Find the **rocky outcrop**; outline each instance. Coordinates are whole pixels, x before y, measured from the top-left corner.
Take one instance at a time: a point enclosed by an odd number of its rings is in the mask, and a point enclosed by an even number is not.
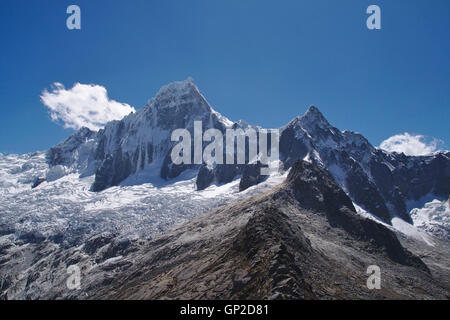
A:
[[[255,163],[257,164],[250,164],[244,167],[242,177],[240,181],[239,187],[239,191],[243,191],[250,187],[258,184],[264,181],[267,177],[268,176],[265,176],[261,175],[261,170],[262,166],[260,162]]]
[[[41,184],[47,180],[45,178],[37,177],[36,177],[33,182],[32,186],[30,187],[33,189],[37,187]]]
[[[96,133],[85,127],[83,127],[76,132],[76,133],[72,135],[63,142],[54,147],[50,148],[47,152],[46,156],[48,161],[51,166],[62,165],[72,165],[76,160],[78,154],[78,150],[84,146],[89,140],[95,137]]]
[[[237,177],[242,174],[244,170],[248,167],[246,165],[220,164],[210,168],[204,164],[199,170],[196,181],[197,190],[202,190],[214,183],[218,185],[229,183]]]
[[[331,226],[341,228],[355,238],[370,242],[385,251],[390,259],[399,263],[414,266],[428,272],[428,269],[422,261],[403,248],[394,233],[382,225],[371,220],[362,218],[358,216],[351,200],[339,186],[334,181],[328,173],[309,163],[302,161],[297,161],[293,166],[286,182],[291,187],[300,206],[309,210],[324,212]]]

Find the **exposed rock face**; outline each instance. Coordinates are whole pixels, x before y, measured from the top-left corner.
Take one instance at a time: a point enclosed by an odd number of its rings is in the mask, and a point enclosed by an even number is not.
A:
[[[151,241],[118,239],[112,234],[106,233],[93,237],[80,247],[64,248],[48,241],[24,245],[10,246],[4,244],[0,246],[1,295],[5,298],[53,299],[57,298],[88,299],[428,299],[445,299],[449,297],[448,270],[449,263],[448,244],[431,248],[425,256],[428,265],[403,246],[391,230],[356,213],[351,200],[327,172],[307,162],[295,162],[286,181],[268,193],[219,208]],[[67,265],[79,265],[82,274],[80,290],[70,290],[66,288]],[[369,290],[366,285],[368,265],[380,266],[382,281],[380,290]],[[3,270],[25,271],[27,277],[22,279]],[[14,255],[24,257],[26,263],[10,258]],[[414,250],[420,250],[420,246],[414,243],[409,246]]]
[[[219,184],[225,184],[231,182],[236,177],[242,174],[246,169],[247,165],[223,164],[219,165],[215,165],[213,168],[209,168],[205,165],[201,167],[197,176],[196,182],[197,190],[202,190],[214,183]]]
[[[262,166],[260,162],[255,163],[257,164],[250,164],[246,166],[245,167],[243,171],[243,175],[240,181],[239,190],[241,191],[245,190],[250,187],[258,184],[265,180],[267,176],[265,176],[261,175],[261,168]]]
[[[56,146],[48,150],[46,155],[48,161],[52,166],[61,165],[67,165],[71,164],[77,160],[78,155],[78,151],[91,139],[95,137],[96,133],[85,127],[83,127],[64,141]]]
[[[33,182],[32,186],[30,187],[33,189],[37,187],[42,183],[46,181],[46,179],[45,178],[37,177],[36,177]]]
[[[196,184],[197,190],[203,190],[205,189],[212,184],[215,178],[214,172],[213,168],[210,168],[206,165],[202,165],[200,169],[196,180]]]
[[[367,241],[385,250],[390,259],[401,264],[413,265],[426,271],[428,269],[419,258],[413,256],[401,246],[394,233],[381,225],[371,220],[363,219],[355,214],[356,211],[351,201],[342,189],[337,186],[332,178],[326,172],[322,172],[319,168],[306,162],[297,161],[293,166],[287,179],[287,183],[291,184],[296,198],[299,202],[301,207],[312,210],[324,212],[331,226],[342,228],[354,237]]]
[[[145,107],[119,121],[113,121],[107,124],[105,128],[96,133],[84,128],[57,146],[48,151],[47,156],[50,165],[75,166],[82,176],[95,174],[95,180],[92,186],[92,191],[101,191],[111,186],[118,185],[136,173],[148,171],[158,172],[163,179],[169,180],[177,177],[185,171],[191,169],[198,170],[196,188],[202,190],[213,184],[224,184],[242,176],[240,185],[243,190],[264,180],[255,170],[255,164],[249,161],[247,152],[245,165],[227,164],[218,164],[209,168],[202,164],[186,164],[176,165],[172,163],[170,153],[176,142],[171,141],[171,134],[175,129],[186,128],[194,138],[194,121],[201,121],[203,131],[213,127],[224,134],[227,128],[236,129],[258,128],[251,126],[244,121],[234,123],[222,116],[211,108],[191,79],[166,85],[158,93]],[[361,134],[349,131],[341,131],[331,125],[317,108],[313,106],[302,116],[297,117],[280,129],[280,158],[284,170],[289,169],[295,161],[305,159],[323,169],[328,170],[337,183],[356,204],[389,224],[392,217],[397,216],[411,223],[406,201],[417,201],[430,194],[444,201],[450,195],[450,152],[443,152],[428,156],[414,157],[393,153],[388,153],[372,146]],[[208,144],[203,142],[202,149]]]

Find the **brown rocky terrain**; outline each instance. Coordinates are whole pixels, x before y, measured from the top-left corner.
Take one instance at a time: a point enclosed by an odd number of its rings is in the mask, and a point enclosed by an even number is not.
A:
[[[397,235],[385,226],[357,214],[351,201],[328,173],[307,162],[298,161],[293,166],[286,181],[269,192],[213,210],[152,241],[118,241],[111,233],[94,237],[82,246],[65,251],[46,242],[29,246],[20,252],[5,248],[1,250],[27,258],[27,250],[36,250],[42,253],[40,260],[34,263],[33,270],[22,282],[22,286],[28,286],[28,298],[55,299],[59,298],[80,299],[449,299],[449,258],[448,245],[444,242],[432,247],[407,238],[398,239]],[[68,290],[65,284],[67,278],[66,267],[73,264],[79,265],[82,274],[80,290]],[[381,268],[381,289],[368,290],[366,283],[368,278],[367,267],[375,264]],[[15,298],[20,289],[19,285],[8,287],[7,280],[2,286],[4,298]]]

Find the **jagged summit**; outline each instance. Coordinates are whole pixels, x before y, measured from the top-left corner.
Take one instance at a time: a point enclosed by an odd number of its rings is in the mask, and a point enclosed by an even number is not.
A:
[[[304,115],[306,117],[313,117],[324,118],[323,114],[321,112],[315,105],[311,105],[307,110]]]
[[[306,112],[302,115],[297,116],[293,119],[286,125],[281,128],[281,130],[289,129],[289,127],[297,131],[297,134],[307,136],[313,134],[317,136],[323,137],[333,132],[329,130],[338,132],[338,130],[331,125],[319,109],[313,105],[308,108]]]
[[[202,113],[209,113],[214,111],[201,93],[191,77],[190,77],[185,80],[173,82],[161,87],[155,96],[149,100],[144,108],[146,108],[155,111],[164,111],[166,108],[172,112],[183,112]]]
[[[318,126],[325,127],[330,126],[329,122],[327,120],[318,108],[313,105],[308,108],[308,109],[302,117],[300,117],[300,121],[303,125],[314,126]]]
[[[198,93],[198,88],[195,84],[193,78],[189,77],[185,80],[172,82],[168,84],[161,87],[156,96],[156,97],[169,94],[176,96],[176,95],[180,95],[189,93],[197,91]]]
[[[201,96],[200,92],[198,88],[195,84],[193,79],[190,77],[185,80],[181,81],[176,81],[163,86],[160,88],[155,97],[149,100],[149,105],[153,101],[165,101],[170,100],[179,101],[188,97],[197,96]],[[161,107],[166,107],[167,105],[162,104]]]

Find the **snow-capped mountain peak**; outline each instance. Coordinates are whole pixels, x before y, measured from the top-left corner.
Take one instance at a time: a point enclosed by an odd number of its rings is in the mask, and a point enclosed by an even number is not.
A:
[[[47,152],[47,159],[50,167],[47,178],[53,180],[75,172],[82,177],[93,176],[92,191],[100,191],[123,184],[150,182],[155,176],[168,182],[190,171],[195,172],[196,180],[194,186],[198,191],[214,184],[223,185],[241,176],[240,191],[265,180],[247,165],[218,165],[212,168],[202,165],[174,165],[169,154],[175,143],[170,139],[174,129],[185,128],[193,135],[193,121],[202,121],[203,131],[213,127],[223,132],[228,128],[249,128],[248,123],[244,121],[232,122],[217,112],[210,106],[190,77],[183,81],[175,82],[162,87],[146,106],[121,120],[108,123],[105,128],[97,132],[84,128]],[[410,157],[375,149],[363,135],[350,131],[341,131],[331,125],[317,107],[311,106],[303,116],[299,116],[280,129],[279,151],[284,170],[288,170],[296,160],[307,160],[328,171],[356,205],[389,224],[392,218],[397,216],[408,222],[412,222],[407,201],[416,201],[429,194],[442,201],[448,199],[450,184],[450,157],[448,153],[440,153],[426,157]],[[31,180],[43,181],[46,177],[40,176]]]
[[[153,107],[160,111],[164,109],[185,108],[189,107],[194,108],[191,112],[211,112],[212,109],[200,92],[193,79],[189,77],[189,78],[183,81],[179,81],[168,84],[161,87],[156,96],[148,101],[147,106],[151,108]],[[204,103],[197,105],[193,102],[203,100]],[[194,110],[198,106],[203,107],[199,110]]]
[[[327,120],[318,108],[313,105],[308,108],[308,109],[305,114],[301,117],[300,118],[300,123],[304,126],[319,126],[324,129],[330,127],[330,125]]]

